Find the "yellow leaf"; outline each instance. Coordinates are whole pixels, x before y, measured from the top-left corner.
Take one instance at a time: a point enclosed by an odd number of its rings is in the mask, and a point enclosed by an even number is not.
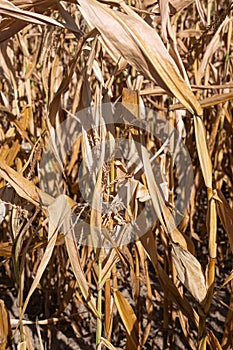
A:
[[[194,120],[195,134],[197,148],[199,160],[206,187],[208,188],[212,188],[212,166],[211,161],[208,150],[206,141],[206,137],[205,130],[202,119],[198,116],[194,116]]]
[[[123,323],[125,327],[132,344],[132,349],[138,350],[140,349],[138,335],[139,327],[137,318],[132,308],[129,303],[124,297],[120,291],[116,290],[115,292],[114,290],[114,296],[117,308]]]

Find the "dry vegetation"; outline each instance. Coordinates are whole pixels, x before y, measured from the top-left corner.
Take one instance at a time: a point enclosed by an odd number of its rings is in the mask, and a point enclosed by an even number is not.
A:
[[[117,0],[41,1],[0,0],[0,152],[0,254],[1,258],[0,271],[0,349],[180,349],[233,349],[233,285],[232,281],[233,217],[233,125],[232,116],[233,82],[232,20],[231,1],[215,0],[129,0],[125,2]],[[88,169],[88,151],[102,143],[120,138],[133,141],[143,166],[139,173],[128,172],[123,159],[111,160],[98,169],[92,195],[93,205],[86,205],[81,194],[78,173],[84,159]],[[59,125],[89,106],[93,108],[91,116],[94,127],[84,135],[82,129],[63,160],[65,164],[59,182],[61,196],[56,198],[57,176],[51,178],[47,186],[40,180],[47,165],[52,165],[52,175],[59,174],[50,161],[43,167],[40,163],[49,140]],[[149,131],[158,127],[158,120],[168,121],[186,145],[191,158],[193,173],[193,186],[184,190],[191,190],[189,202],[178,225],[175,220],[175,209],[177,194],[177,168],[173,166],[174,148],[166,146]],[[125,245],[116,244],[110,249],[95,243],[99,230],[105,231],[105,240],[111,240],[111,233],[116,229],[122,229],[140,214],[149,200],[157,218],[147,232]],[[101,212],[101,192],[105,201],[111,203],[117,194],[120,175],[131,192],[127,207]],[[74,225],[70,225],[73,214],[88,225],[88,244],[79,244]],[[156,162],[161,169],[168,196],[163,195],[146,150],[157,155]],[[143,129],[140,123],[142,106],[154,111],[156,118],[145,116]],[[54,147],[63,147],[72,133],[72,128],[61,135]],[[126,119],[116,119],[116,102],[122,102]],[[105,101],[113,107],[104,112],[99,106]],[[113,122],[99,125],[99,120],[105,120],[107,113]],[[133,115],[140,124],[131,123]]]

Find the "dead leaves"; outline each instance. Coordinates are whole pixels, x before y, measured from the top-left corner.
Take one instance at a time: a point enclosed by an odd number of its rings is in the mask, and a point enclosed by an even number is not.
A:
[[[34,280],[24,305],[24,309],[39,283],[43,283],[42,275],[47,269],[59,240],[66,259],[63,268],[67,275],[72,274],[72,287],[66,294],[72,293],[77,286],[80,293],[76,292],[79,301],[87,306],[99,323],[105,322],[106,334],[100,338],[99,344],[113,350],[114,316],[117,311],[126,330],[127,349],[139,349],[153,330],[152,314],[155,296],[162,292],[158,299],[161,307],[169,305],[171,312],[171,328],[176,317],[183,323],[183,333],[188,337],[188,325],[197,328],[200,321],[193,305],[186,296],[186,288],[200,307],[204,304],[204,313],[210,305],[215,278],[215,260],[217,261],[217,213],[227,234],[232,250],[233,244],[233,221],[232,208],[220,191],[215,192],[213,188],[212,172],[218,189],[227,184],[231,197],[231,166],[225,171],[224,166],[231,165],[231,143],[225,142],[224,137],[230,141],[232,99],[231,84],[223,80],[232,72],[230,51],[232,32],[230,19],[226,19],[213,36],[209,29],[205,53],[196,58],[190,54],[185,64],[192,87],[199,91],[200,103],[182,77],[186,75],[178,61],[171,56],[156,31],[143,20],[144,15],[149,16],[150,1],[145,2],[146,11],[137,8],[137,4],[132,7],[114,0],[104,5],[97,1],[90,0],[75,2],[69,5],[73,12],[69,15],[65,2],[34,0],[30,2],[1,0],[0,11],[3,18],[0,24],[0,42],[7,40],[29,23],[34,24],[18,34],[16,42],[12,39],[2,45],[0,53],[7,52],[2,60],[3,79],[0,106],[1,112],[11,126],[7,131],[1,124],[0,134],[2,150],[8,149],[9,155],[0,165],[0,175],[9,198],[13,189],[32,206],[42,207],[48,221],[37,219],[42,228],[42,239],[33,238],[28,247],[27,256],[41,253],[41,259],[36,261],[33,273],[27,268],[27,272]],[[168,186],[165,197],[155,179],[146,147],[140,150],[144,168],[137,178],[128,177],[126,166],[119,159],[111,162],[112,173],[105,188],[101,171],[94,189],[92,208],[88,211],[85,206],[82,213],[87,223],[87,234],[93,238],[93,246],[79,246],[75,229],[81,227],[80,220],[75,228],[70,219],[76,204],[71,198],[80,199],[77,177],[80,158],[85,159],[83,149],[90,135],[80,140],[67,162],[69,182],[65,183],[64,190],[70,197],[62,195],[55,199],[42,191],[36,186],[37,176],[30,182],[20,171],[25,163],[27,154],[21,159],[21,139],[26,141],[32,147],[41,130],[36,124],[46,110],[55,127],[59,117],[65,118],[89,103],[95,105],[106,97],[114,102],[128,94],[127,86],[135,90],[126,102],[135,103],[131,111],[139,120],[142,101],[152,103],[155,111],[172,119],[175,115],[170,111],[180,108],[195,114],[194,131],[186,129],[187,142],[191,150],[196,148],[192,140],[195,132],[197,152],[205,184],[208,189],[208,210],[203,215],[206,222],[209,250],[206,279],[199,261],[187,249],[185,234],[177,228],[172,215],[174,211],[169,196],[174,195],[173,188]],[[186,58],[182,51],[188,53],[195,36],[202,35],[203,29],[212,18],[212,11],[199,1],[160,1],[162,34],[166,41],[167,33],[171,37],[170,19],[182,60]],[[101,269],[97,265],[96,247],[102,226],[112,229],[117,226],[116,219],[125,219],[124,223],[136,218],[142,208],[150,199],[159,220],[145,236],[141,237],[142,246],[138,242],[125,249],[116,247],[105,254]],[[127,185],[127,199],[133,197],[133,201],[127,200],[127,216],[116,211],[102,217],[102,203],[99,195],[107,187],[109,198],[120,199],[119,188]],[[196,28],[187,28],[180,10],[192,3],[188,10],[196,9],[202,19],[195,22]],[[221,348],[213,333],[206,328],[198,348]],[[18,118],[25,100],[30,110],[31,118],[30,126],[20,127]],[[143,323],[137,308],[141,282],[147,290]],[[86,29],[77,6],[93,31],[76,42],[73,34],[62,29],[69,29],[79,35],[83,34],[78,27]],[[96,293],[105,287],[105,315],[101,316],[96,306]],[[130,288],[134,299],[129,301],[119,289],[126,286],[124,280],[129,268],[131,272]],[[0,254],[9,260],[15,243],[0,241]],[[113,66],[111,58],[118,65],[120,59],[138,69],[122,71],[118,82],[118,68]],[[198,238],[199,226],[192,225],[191,213],[187,209],[187,223],[183,230],[193,229],[193,234]],[[223,108],[214,134],[211,123],[217,110],[226,102],[228,107]],[[154,288],[148,269],[151,261],[161,286]],[[105,136],[114,141],[117,133],[122,135],[122,127],[118,125],[115,129],[111,126]],[[149,148],[156,152],[158,145],[147,135]],[[222,34],[228,26],[226,50],[222,44]],[[8,212],[3,211],[0,220],[6,229]],[[136,130],[124,129],[127,136],[138,135]],[[193,164],[195,171],[200,172],[195,153]],[[213,166],[208,151],[207,140],[212,142],[211,154]],[[55,8],[57,17],[63,18],[63,23],[58,22],[52,13]],[[44,56],[39,53],[45,49],[49,53],[43,63]],[[223,93],[212,95],[213,89],[222,89]],[[216,135],[219,127],[228,136]],[[52,26],[51,31],[43,32],[44,25]],[[165,94],[169,94],[181,102],[171,101]],[[156,243],[162,244],[162,253],[157,251]],[[202,108],[206,108],[205,118],[201,118]],[[22,259],[21,251],[17,250],[17,258]],[[226,57],[220,60],[217,56],[226,53]],[[172,253],[167,249],[171,240]],[[25,234],[36,232],[34,227]],[[17,131],[22,137],[14,139]],[[38,108],[37,97],[40,105],[44,104],[42,109]],[[8,87],[12,84],[13,89],[9,94]],[[225,282],[232,280],[232,272]],[[197,196],[192,199],[195,208]],[[200,181],[195,187],[198,194]],[[102,131],[98,134],[99,140],[103,136]],[[16,167],[18,171],[10,168],[9,164]],[[159,157],[165,151],[163,145]],[[54,33],[54,39],[47,45]],[[156,124],[151,118],[149,124]],[[214,140],[208,139],[208,132]],[[230,159],[224,163],[224,156]],[[173,309],[173,302],[179,310]],[[170,316],[164,311],[164,318]],[[184,128],[188,118],[184,118]],[[184,289],[176,279],[176,274]],[[110,123],[114,124],[114,115]],[[26,346],[26,341],[19,346]],[[197,86],[203,81],[205,85]],[[219,45],[222,51],[218,52]]]
[[[169,54],[157,32],[153,29],[134,12],[124,4],[124,10],[127,11],[127,14],[112,10],[106,6],[99,3],[93,0],[83,1],[85,0],[79,0],[80,10],[84,17],[92,26],[97,28],[103,37],[107,39],[119,54],[123,56],[129,63],[137,68],[139,72],[143,73],[147,77],[153,81],[155,81],[168,92],[173,94],[192,114],[202,115],[202,109],[200,105],[191,90],[183,79],[175,63]]]
[[[87,302],[94,314],[98,317],[98,313],[95,306],[95,302],[92,296],[90,296],[88,291],[89,289],[86,279],[81,267],[79,254],[75,236],[73,232],[70,218],[72,210],[72,208],[77,204],[68,197],[64,195],[58,196],[55,200],[50,196],[40,190],[28,180],[1,161],[0,166],[0,175],[11,184],[18,194],[20,196],[36,206],[42,205],[47,208],[49,219],[49,224],[48,243],[45,249],[44,254],[37,271],[29,292],[25,301],[21,316],[22,318],[31,296],[37,287],[42,275],[43,274],[52,255],[57,239],[59,231],[64,228],[65,234],[65,242],[72,267],[76,277],[78,286],[79,286],[83,296]],[[5,251],[5,244],[3,255],[10,254]],[[4,249],[2,244],[0,249]]]
[[[89,286],[80,263],[80,258],[71,220],[72,209],[77,204],[68,197],[64,195],[60,195],[50,204],[48,208],[49,222],[49,226],[48,243],[45,250],[41,261],[37,270],[36,275],[29,291],[22,310],[21,317],[22,318],[32,294],[35,290],[43,274],[52,255],[59,232],[62,228],[65,235],[65,242],[71,265],[76,278],[77,283],[85,300],[96,317],[100,317],[96,309],[94,297],[90,295],[89,290]]]
[[[40,24],[52,24],[57,26],[64,27],[59,22],[49,17],[30,11],[23,10],[14,5],[13,3],[7,0],[1,0],[0,3],[0,13],[4,15],[16,18],[29,23]]]
[[[1,161],[0,164],[0,176],[8,182],[15,190],[19,195],[20,196],[35,205],[38,206],[40,203],[39,189],[34,185],[32,183],[6,164],[5,162]]]
[[[60,10],[64,17],[66,21],[64,24],[54,19],[50,16],[44,15],[43,12],[46,12],[50,6],[56,7],[57,4],[59,6],[56,1],[46,1],[44,4],[38,1],[33,1],[33,3],[28,2],[23,6],[16,1],[0,0],[0,12],[4,17],[4,19],[0,25],[0,42],[7,40],[19,31],[25,26],[29,23],[43,25],[51,25],[59,27],[64,29],[67,28],[77,33],[81,33],[80,32],[75,23],[67,12],[65,8],[60,7]],[[34,7],[37,9],[38,13],[34,11]],[[11,19],[7,18],[10,17]]]
[[[207,147],[206,138],[206,134],[204,126],[202,119],[198,116],[194,116],[194,120],[195,132],[196,143],[199,159],[206,187],[208,188],[212,188],[212,166],[211,161]]]
[[[10,320],[8,311],[3,300],[0,299],[0,350],[11,350],[12,348],[12,333],[10,324]]]
[[[232,253],[233,251],[233,209],[232,209],[222,193],[221,190],[217,190],[217,195],[215,196],[217,208],[217,212],[220,218],[222,224],[227,233]]]
[[[203,302],[207,294],[207,290],[205,278],[200,264],[196,258],[187,250],[178,245],[179,244],[171,244],[172,248],[172,254],[173,260],[176,268],[178,280],[184,285],[194,298],[194,299],[200,303]]]
[[[120,291],[116,290],[114,293],[115,302],[119,313],[128,334],[128,339],[127,343],[128,345],[128,349],[133,350],[140,350],[138,334],[139,330],[139,326],[138,323],[137,318],[132,308],[129,303],[125,298]]]

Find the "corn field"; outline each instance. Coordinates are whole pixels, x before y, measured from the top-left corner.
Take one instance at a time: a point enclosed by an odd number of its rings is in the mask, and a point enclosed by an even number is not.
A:
[[[233,274],[232,259],[233,237],[233,82],[232,2],[220,0],[100,0],[42,1],[0,0],[0,251],[0,350],[13,349],[108,349],[113,350],[167,349],[233,350]]]

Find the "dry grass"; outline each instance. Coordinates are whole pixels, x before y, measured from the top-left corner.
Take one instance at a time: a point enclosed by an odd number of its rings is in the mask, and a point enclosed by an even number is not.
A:
[[[84,0],[65,2],[32,0],[27,2],[0,0],[1,21],[0,26],[0,199],[1,232],[0,237],[0,291],[0,349],[90,349],[218,349],[229,350],[233,348],[232,248],[233,244],[233,133],[232,109],[233,91],[232,18],[231,1],[213,0],[127,1],[129,2]],[[177,139],[171,137],[168,147],[164,139],[158,140],[153,133],[166,120],[175,128],[179,144],[185,143],[189,152],[193,171],[193,185],[183,189],[182,193],[190,191],[190,199],[177,225],[175,211],[179,176],[187,178],[186,171],[173,163],[177,155]],[[127,169],[125,159],[107,160],[100,169],[89,154],[96,146],[100,159],[103,155],[102,143],[115,144],[119,138],[123,138],[132,145],[131,153],[137,154],[140,160],[141,170]],[[145,210],[148,200],[157,217],[146,231],[142,225],[134,232],[136,238],[125,245],[114,242],[111,233],[122,230]],[[86,188],[91,196],[92,205],[87,205],[81,191],[80,170],[85,181],[86,172],[92,168],[94,185]],[[92,106],[90,128],[84,133],[84,125],[69,123],[73,116],[80,116],[80,111]],[[113,205],[122,183],[128,188],[130,201],[121,208]],[[73,216],[88,227],[87,244],[81,244],[81,230],[70,224]],[[56,129],[58,139],[53,145],[50,161],[42,166],[46,147]],[[149,157],[156,154],[156,165],[162,171],[163,193]],[[155,111],[141,122],[143,108]],[[120,102],[124,118],[117,116],[116,102]],[[45,185],[45,171],[49,167],[51,171],[49,181]],[[99,108],[102,102],[108,103],[108,111]],[[109,211],[104,210],[102,200],[109,204]],[[99,242],[99,235],[104,235],[104,241]],[[59,171],[59,161],[65,164]],[[110,250],[105,241],[112,243]],[[61,195],[57,196],[57,185]]]

